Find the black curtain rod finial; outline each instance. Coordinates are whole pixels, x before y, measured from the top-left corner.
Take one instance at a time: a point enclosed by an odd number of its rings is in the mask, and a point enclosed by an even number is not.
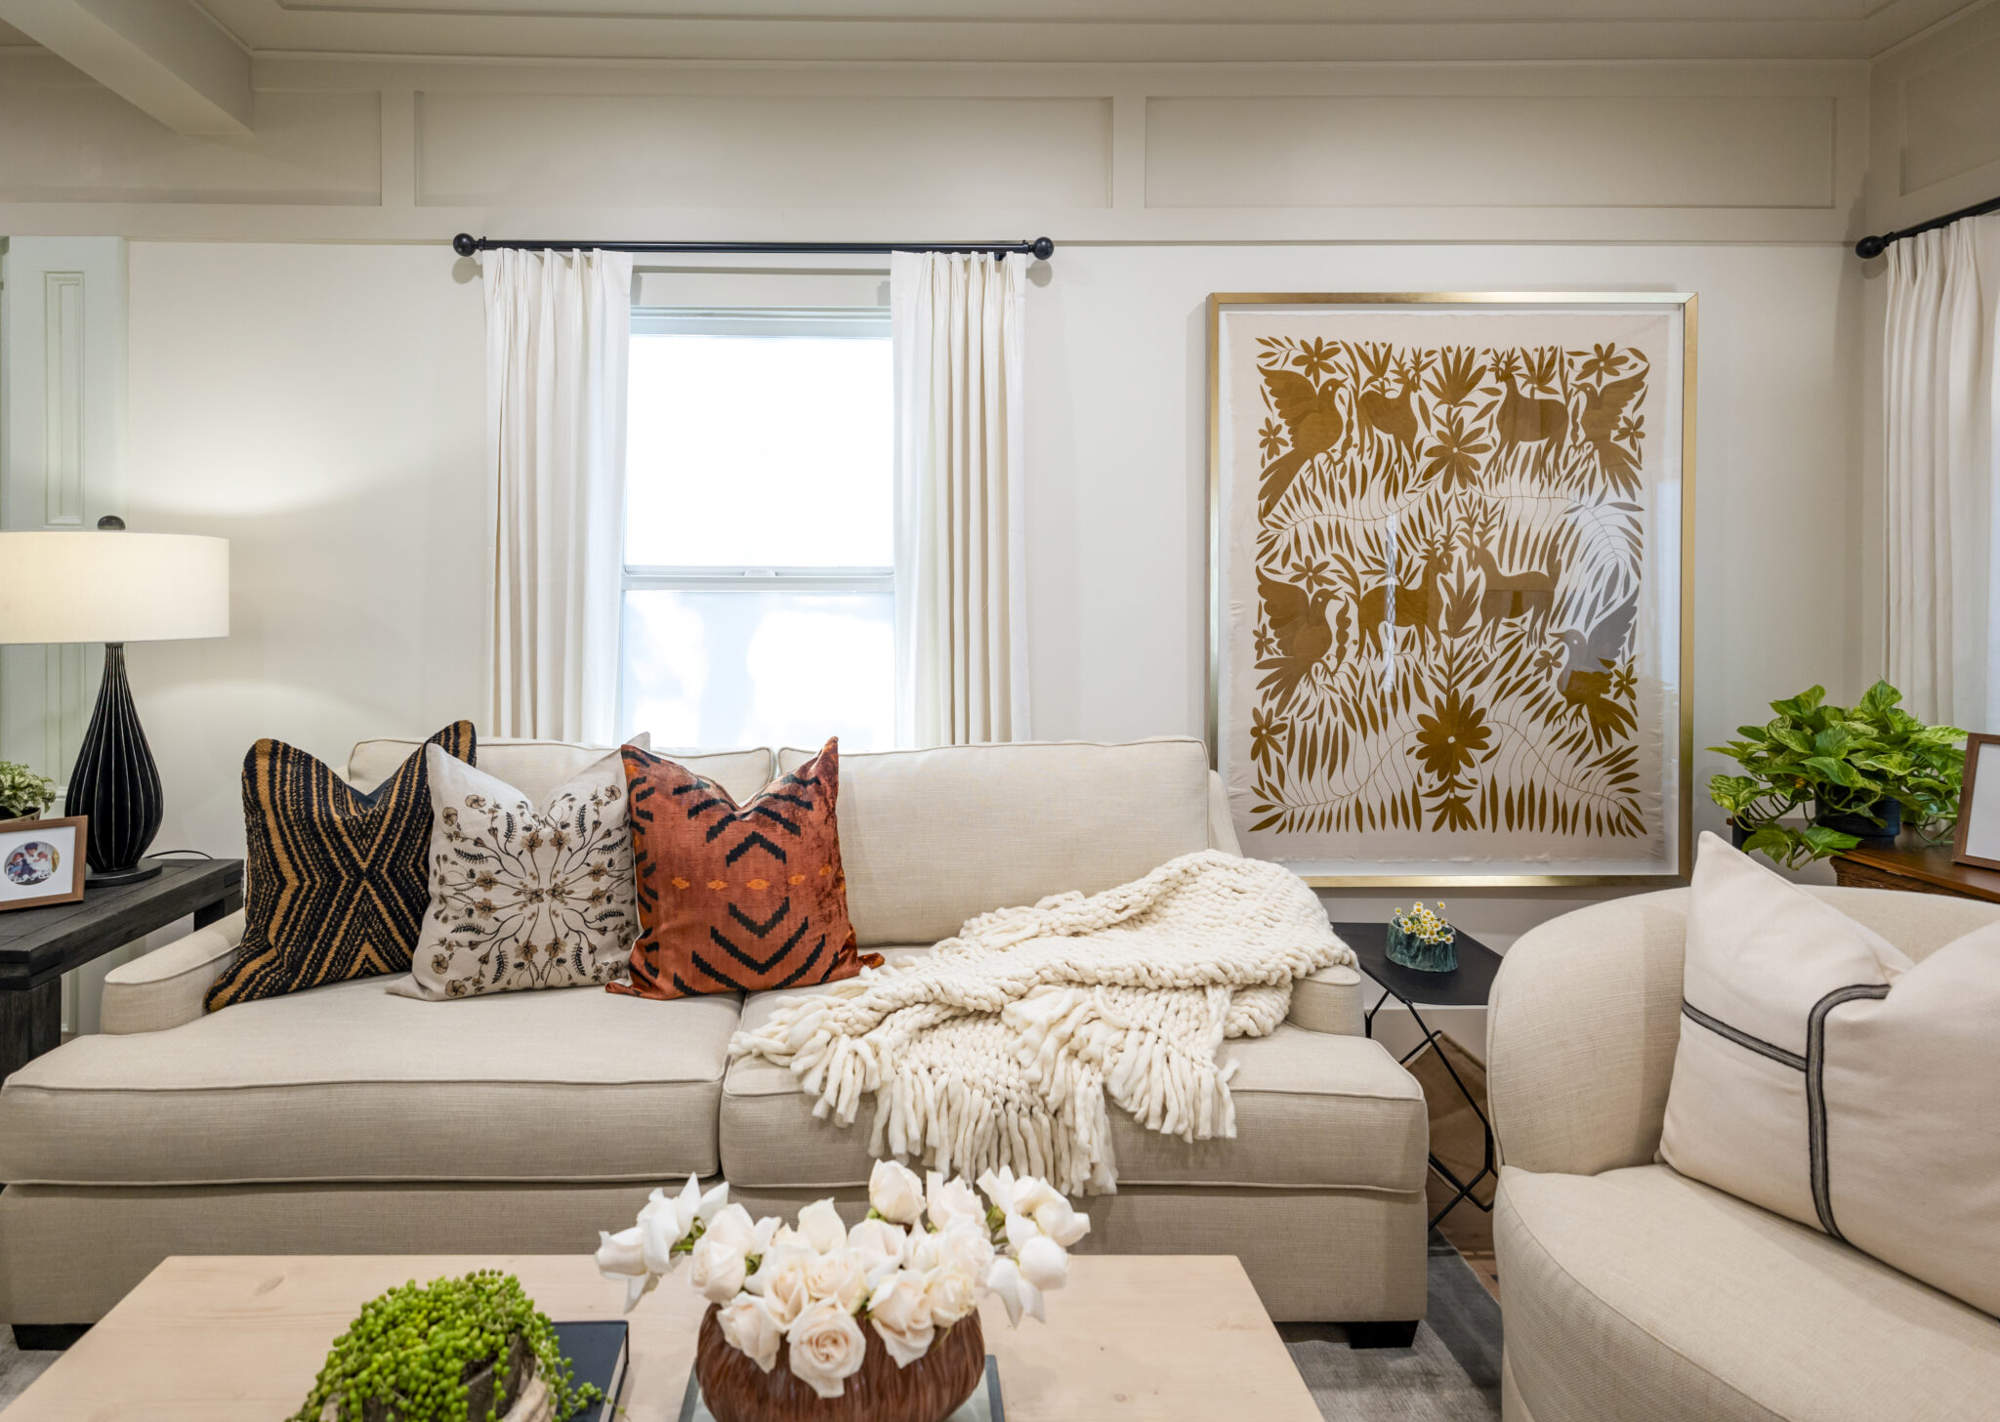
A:
[[[457,254],[463,257],[471,257],[479,250],[480,242],[468,233],[461,232],[452,239],[452,247]]]
[[[1044,236],[1034,239],[1030,246],[1031,253],[1038,260],[1046,261],[1052,256],[1054,249],[1054,242],[1049,238]]]
[[[1854,254],[1863,259],[1871,259],[1879,256],[1892,244],[1903,239],[1948,226],[1959,221],[2000,211],[2000,197],[1980,202],[1911,226],[1877,235],[1864,236],[1854,244]]]

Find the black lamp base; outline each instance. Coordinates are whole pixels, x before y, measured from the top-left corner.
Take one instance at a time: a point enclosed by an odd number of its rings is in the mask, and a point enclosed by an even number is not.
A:
[[[85,888],[106,887],[144,881],[155,877],[161,873],[164,866],[156,861],[132,869],[106,872],[88,871],[86,875]]]
[[[158,770],[138,720],[126,676],[123,643],[106,643],[102,681],[94,710],[64,796],[66,814],[87,816],[86,837],[87,885],[131,882],[160,873],[160,865],[141,863],[163,818],[163,794]]]

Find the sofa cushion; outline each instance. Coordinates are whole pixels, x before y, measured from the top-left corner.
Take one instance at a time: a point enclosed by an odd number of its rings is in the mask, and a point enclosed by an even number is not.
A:
[[[1094,893],[1138,878],[1171,858],[1209,846],[1208,766],[1204,743],[1191,737],[1108,745],[1077,743],[1007,743],[842,755],[840,833],[850,916],[862,945],[937,941],[953,935],[968,918],[995,908],[1030,904],[1050,894],[1074,890]],[[780,749],[779,772],[794,770],[811,752]]]
[[[651,1003],[594,990],[498,994],[442,1004],[392,996],[381,980],[365,980],[242,1005],[168,1030],[127,1036],[85,1035],[27,1064],[0,1087],[0,1181],[98,1185],[303,1181],[654,1181],[717,1169],[715,1124],[727,1047],[740,1007],[734,996]]]
[[[1990,1313],[2000,1308],[2000,1131],[1967,1127],[1991,1114],[1992,1090],[2000,1075],[2000,923],[1977,930],[1914,963],[1890,942],[1714,836],[1702,835],[1687,925],[1680,1039],[1664,1121],[1661,1157],[1680,1172],[1835,1236]]]
[[[1586,1176],[1504,1170],[1495,1215],[1508,1355],[1521,1396],[1538,1422],[1733,1422],[1737,1419],[1831,1422],[1986,1417],[2000,1391],[2000,1323],[1837,1241],[1656,1165]]]
[[[429,859],[430,895],[409,975],[390,985],[400,995],[435,1000],[493,992],[605,985],[623,970],[638,928],[625,774],[619,753],[608,753],[538,804],[510,784],[431,747],[425,751],[434,811]]]
[[[1419,1086],[1378,1043],[1362,1037],[1324,1034],[1286,1023],[1267,1038],[1231,1040],[1223,1052],[1238,1068],[1230,1084],[1237,1117],[1237,1137],[1190,1143],[1147,1130],[1113,1105],[1112,1140],[1120,1184],[1335,1188],[1417,1193],[1423,1190],[1428,1124]],[[851,1129],[812,1117],[812,1103],[789,1070],[762,1059],[734,1060],[724,1081],[720,1125],[721,1167],[734,1186],[840,1188],[866,1184],[873,1162],[868,1147],[873,1118],[873,1100],[864,1102]],[[760,1027],[788,994],[760,994],[747,1001],[741,1025],[748,1031]],[[881,949],[891,963],[929,949],[904,946]]]
[[[211,1011],[347,980],[407,971],[429,900],[428,854],[433,815],[427,768],[428,745],[418,748],[380,787],[365,793],[343,783],[330,766],[303,751],[269,738],[258,740],[245,756],[242,785],[247,847],[244,878],[245,930],[235,958],[208,990],[203,1003]],[[450,755],[471,764],[476,750],[473,724],[459,720],[430,738]]]
[[[621,752],[629,793],[632,857],[641,930],[629,956],[628,970],[611,991],[654,999],[820,984],[853,977],[861,967],[847,913],[837,822],[841,764],[836,741],[830,738],[819,753],[740,805],[713,781],[678,763],[629,746]]]
[[[523,738],[499,738],[479,741],[478,767],[508,783],[539,805],[559,786],[617,748]],[[736,750],[666,752],[722,784],[740,801],[755,793],[773,776],[773,754],[767,747]],[[360,788],[372,789],[422,743],[402,738],[376,738],[358,742],[351,750],[344,777]],[[650,749],[650,735],[641,732],[627,743]]]

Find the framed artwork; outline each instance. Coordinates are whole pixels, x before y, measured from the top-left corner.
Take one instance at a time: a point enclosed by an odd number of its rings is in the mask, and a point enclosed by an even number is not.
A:
[[[2000,871],[2000,734],[1974,733],[1967,737],[1960,809],[1956,828],[1955,863]]]
[[[0,822],[0,911],[80,900],[84,891],[87,816],[53,819],[14,819]]]
[[[1697,302],[1691,294],[1258,294],[1210,296],[1210,746],[1246,853],[1286,863],[1315,885],[1371,887],[1676,882],[1691,868],[1690,556]]]

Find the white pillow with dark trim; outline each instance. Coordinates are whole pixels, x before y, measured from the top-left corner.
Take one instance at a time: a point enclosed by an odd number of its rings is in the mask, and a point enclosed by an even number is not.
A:
[[[1701,836],[1689,910],[1680,1037],[1665,1118],[1661,1157],[1678,1172],[1822,1231],[1988,1313],[2000,1314],[2000,923],[1969,933],[1916,963],[1882,937],[1710,834]]]

